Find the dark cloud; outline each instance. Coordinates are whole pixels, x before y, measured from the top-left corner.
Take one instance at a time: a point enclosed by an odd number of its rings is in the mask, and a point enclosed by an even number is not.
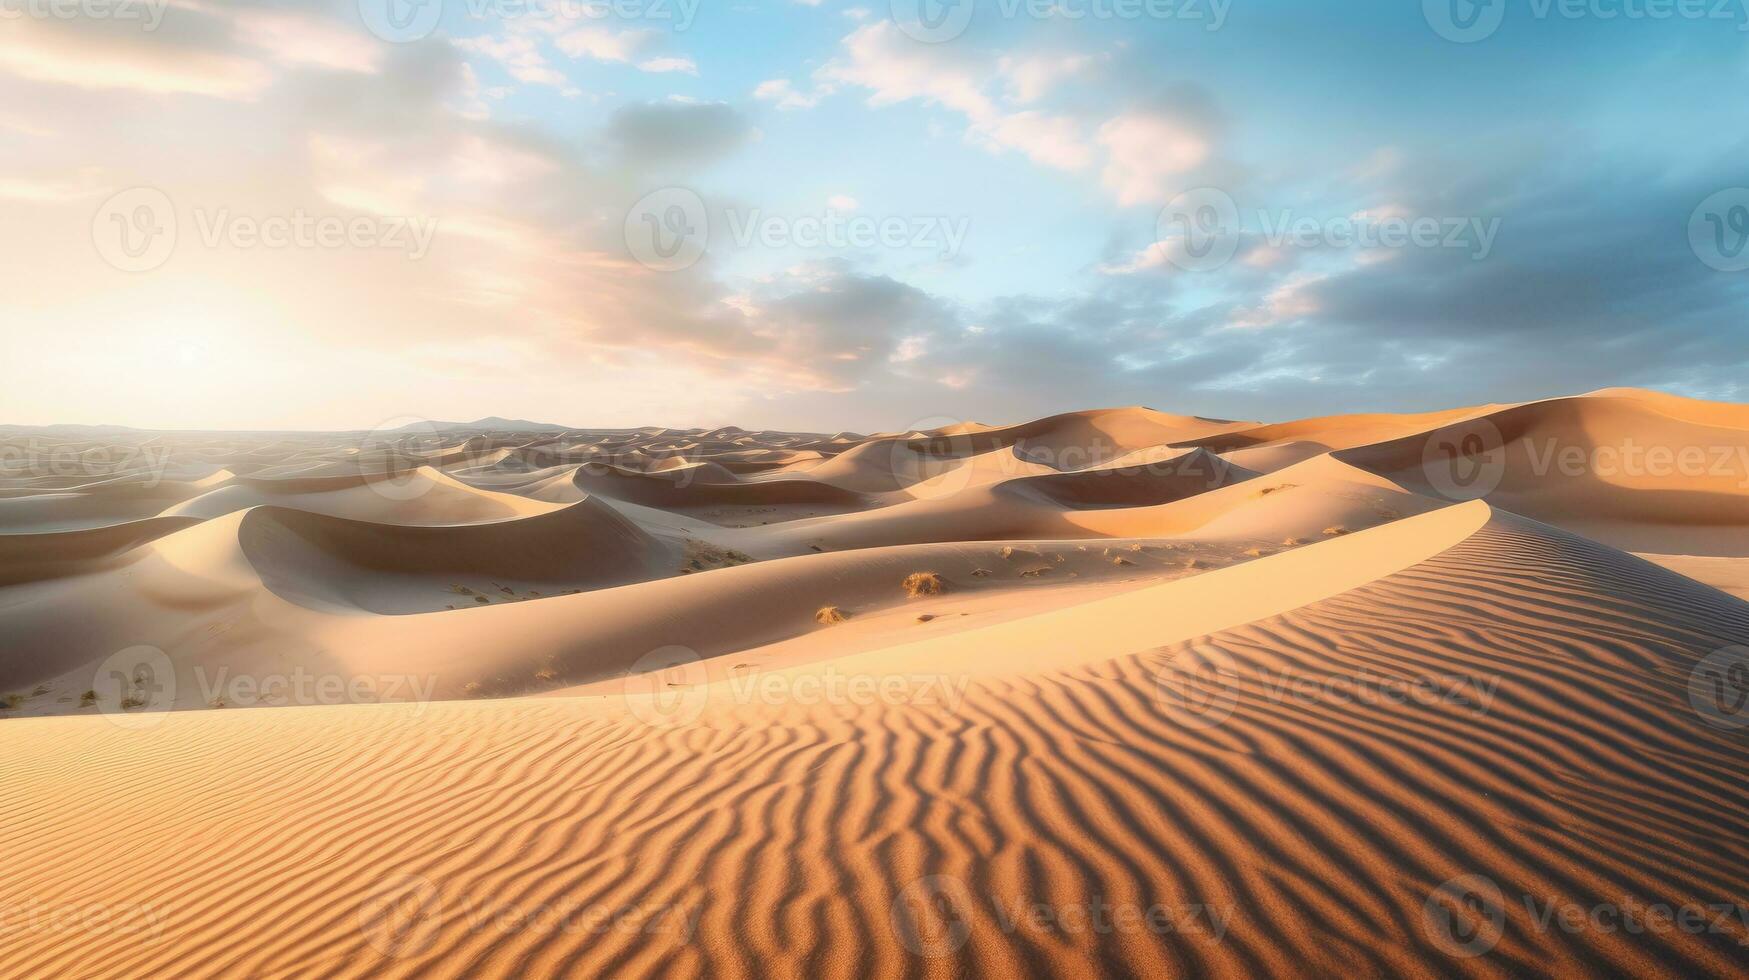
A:
[[[622,108],[614,114],[607,128],[607,136],[624,164],[634,167],[669,171],[691,169],[723,158],[752,140],[756,131],[748,120],[736,109],[726,104],[650,103]]]

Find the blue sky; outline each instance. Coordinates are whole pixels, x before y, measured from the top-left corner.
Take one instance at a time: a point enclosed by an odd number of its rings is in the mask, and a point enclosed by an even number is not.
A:
[[[0,190],[0,218],[22,233],[4,246],[0,335],[9,356],[46,359],[42,375],[0,398],[8,422],[110,421],[149,426],[368,427],[391,417],[507,415],[573,423],[893,429],[935,417],[999,421],[1116,403],[1243,418],[1443,407],[1635,384],[1723,400],[1749,398],[1749,299],[1736,214],[1749,214],[1749,15],[1743,2],[1347,2],[1060,0],[1049,17],[1019,0],[971,0],[964,32],[920,41],[916,0],[703,3],[688,21],[678,0],[625,0],[605,17],[588,0],[556,0],[535,17],[517,0],[135,1],[142,19],[36,16],[22,0],[0,25],[0,72],[17,95],[0,115],[0,144],[18,164]],[[103,251],[118,193],[142,188],[178,219],[173,249],[142,270]],[[195,230],[297,214],[377,222],[371,241],[276,246]],[[648,248],[671,219],[695,235],[701,249],[652,264]],[[891,232],[882,240],[807,240],[820,220]],[[417,257],[382,246],[386,228],[432,227]],[[1493,29],[1464,43],[1441,34],[1453,10]],[[1433,236],[1387,245],[1378,235],[1418,227]],[[383,31],[387,1],[414,26]],[[37,348],[45,332],[69,338],[64,351]]]

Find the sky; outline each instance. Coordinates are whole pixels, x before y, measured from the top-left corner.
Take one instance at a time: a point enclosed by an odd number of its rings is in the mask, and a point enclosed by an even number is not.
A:
[[[420,419],[527,418],[578,426],[738,426],[817,431],[897,431],[963,420],[1011,422],[1074,409],[1141,404],[1168,412],[1263,420],[1357,411],[1412,411],[1636,385],[1718,400],[1749,398],[1749,0],[1295,0],[0,0],[0,424],[107,423],[153,428],[370,429]]]

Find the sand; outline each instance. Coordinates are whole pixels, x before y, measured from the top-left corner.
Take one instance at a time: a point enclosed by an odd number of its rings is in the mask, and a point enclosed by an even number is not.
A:
[[[1744,969],[1749,922],[1749,408],[1616,388],[1577,397],[1400,416],[1343,416],[1265,424],[1116,408],[1013,424],[872,435],[672,429],[260,435],[0,428],[0,800],[7,867],[0,884],[0,975],[11,976],[1369,976],[1734,976]]]

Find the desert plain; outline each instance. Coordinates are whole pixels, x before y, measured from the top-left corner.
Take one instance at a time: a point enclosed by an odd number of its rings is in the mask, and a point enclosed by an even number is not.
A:
[[[1749,407],[1618,388],[1570,397],[1405,415],[1343,415],[1266,423],[1122,408],[1055,415],[1019,424],[946,423],[885,433],[566,428],[496,419],[339,433],[211,433],[0,427],[0,969],[4,976],[1418,976],[1743,976],[1749,949]]]

